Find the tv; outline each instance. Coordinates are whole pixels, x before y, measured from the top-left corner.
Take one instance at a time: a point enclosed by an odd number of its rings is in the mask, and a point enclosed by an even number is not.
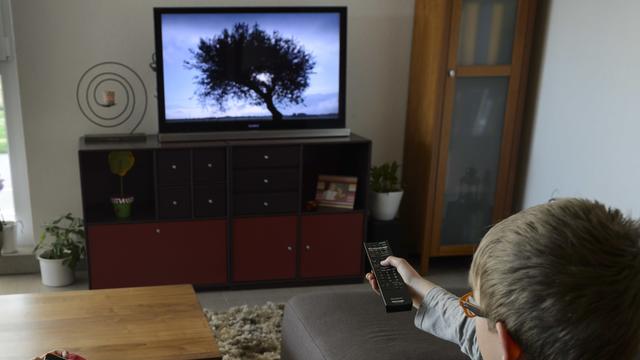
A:
[[[159,132],[161,140],[192,140],[215,138],[337,136],[350,134],[345,124],[346,7],[176,7],[170,8],[154,8]]]

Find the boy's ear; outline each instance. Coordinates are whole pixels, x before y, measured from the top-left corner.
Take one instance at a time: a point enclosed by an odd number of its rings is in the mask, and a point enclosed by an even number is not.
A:
[[[519,344],[515,342],[508,331],[504,322],[500,321],[496,323],[496,327],[500,343],[502,355],[502,360],[516,360],[521,359],[522,355],[522,350]]]

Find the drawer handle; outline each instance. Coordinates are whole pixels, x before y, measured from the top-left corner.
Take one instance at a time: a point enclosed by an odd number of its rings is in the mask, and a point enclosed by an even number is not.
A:
[[[210,204],[213,204],[213,199],[209,199],[206,201]]]
[[[158,228],[156,228],[155,232],[158,234],[162,233],[160,232],[162,231]]]
[[[179,205],[178,204],[178,202],[174,200],[173,202],[172,200],[172,205],[175,206]]]
[[[310,245],[306,245],[305,248],[308,252],[311,248]]]
[[[269,158],[269,155],[264,154],[266,155],[263,156],[265,160],[269,160],[270,156]]]
[[[267,178],[263,179],[263,182],[266,184],[270,183],[269,182],[269,180],[270,179]]]
[[[268,207],[269,205],[269,203],[265,201],[264,204],[263,202],[264,207]]]
[[[208,163],[207,166],[208,168],[212,168],[213,166],[213,164],[212,163]]]
[[[294,250],[293,249],[292,246],[287,246],[287,250],[290,251]]]
[[[177,170],[177,165],[173,164],[171,165],[171,169],[176,170]]]

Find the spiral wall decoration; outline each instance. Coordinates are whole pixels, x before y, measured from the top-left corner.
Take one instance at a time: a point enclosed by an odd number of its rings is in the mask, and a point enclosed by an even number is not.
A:
[[[78,81],[76,95],[79,108],[83,115],[92,123],[103,128],[122,128],[124,132],[132,133],[141,125],[147,110],[148,102],[146,86],[139,75],[130,67],[121,63],[110,61],[96,64],[84,72]]]

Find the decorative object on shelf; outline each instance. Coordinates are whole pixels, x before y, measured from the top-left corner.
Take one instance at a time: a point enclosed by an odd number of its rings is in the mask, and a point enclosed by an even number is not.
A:
[[[370,181],[372,193],[371,195],[372,213],[372,217],[378,220],[391,220],[396,217],[403,195],[403,191],[398,178],[398,174],[399,166],[396,161],[389,163],[385,163],[381,165],[372,167]]]
[[[353,209],[354,207],[358,177],[345,176],[319,175],[316,188],[316,201],[319,207],[327,207],[349,209]]]
[[[318,206],[318,202],[314,200],[311,200],[306,202],[304,207],[305,211],[312,212],[317,210]]]
[[[85,254],[85,247],[84,240],[85,236],[83,220],[75,217],[70,213],[68,213],[44,226],[44,230],[37,245],[34,250],[40,264],[43,285],[56,287],[65,286],[72,284],[74,280],[74,273],[77,263]],[[53,241],[48,241],[51,237]]]
[[[118,127],[120,131],[134,133],[143,120],[147,110],[148,102],[146,87],[141,77],[130,67],[121,63],[109,61],[94,65],[84,72],[77,85],[76,96],[79,108],[83,115],[92,123],[102,128],[114,128]]]
[[[116,218],[125,219],[130,217],[131,213],[131,208],[135,198],[132,196],[125,196],[124,191],[124,178],[131,169],[135,163],[135,157],[131,151],[111,151],[108,156],[108,161],[111,172],[120,177],[120,192],[119,196],[111,196],[111,202],[113,206]]]

